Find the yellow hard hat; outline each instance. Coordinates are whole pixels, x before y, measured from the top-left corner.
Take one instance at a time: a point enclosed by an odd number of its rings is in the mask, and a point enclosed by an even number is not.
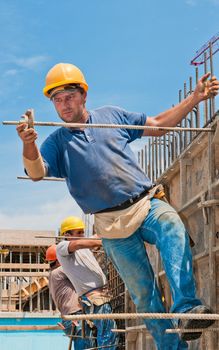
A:
[[[62,87],[65,85],[73,84],[77,84],[81,87],[86,91],[88,90],[88,85],[85,80],[83,73],[81,72],[79,68],[74,65],[67,63],[59,63],[52,67],[47,74],[46,79],[45,88],[44,86],[43,92],[45,96],[50,97],[50,94],[53,89],[58,87]]]
[[[60,233],[62,235],[64,235],[64,233],[70,230],[74,230],[83,229],[85,228],[84,222],[79,218],[74,216],[70,216],[66,218],[65,218],[61,224]]]

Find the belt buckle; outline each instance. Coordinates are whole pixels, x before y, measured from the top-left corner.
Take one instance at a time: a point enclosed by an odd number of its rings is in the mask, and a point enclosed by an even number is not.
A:
[[[129,202],[132,204],[138,199],[141,197],[141,194],[138,194],[138,195],[130,199]]]

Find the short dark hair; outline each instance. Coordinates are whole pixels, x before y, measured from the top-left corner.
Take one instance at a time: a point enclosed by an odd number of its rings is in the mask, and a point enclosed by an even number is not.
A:
[[[82,94],[83,94],[85,90],[79,85],[81,84],[67,84],[69,85],[60,86],[61,89],[60,90],[63,90],[64,93],[65,89],[67,91],[72,91],[70,90],[75,91],[76,89]],[[54,89],[55,90],[58,88],[56,87],[48,91],[49,96],[50,94],[50,99],[52,99],[56,94],[56,92],[55,92],[53,97],[52,93]],[[59,93],[59,89],[58,91],[57,89],[57,94]]]

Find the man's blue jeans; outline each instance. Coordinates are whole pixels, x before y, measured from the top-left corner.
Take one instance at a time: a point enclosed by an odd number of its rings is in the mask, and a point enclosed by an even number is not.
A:
[[[164,269],[172,292],[173,303],[170,312],[184,312],[202,303],[196,296],[196,291],[192,268],[192,256],[189,244],[189,237],[181,220],[175,210],[168,204],[160,200],[153,198],[151,201],[151,208],[146,218],[140,227],[134,234],[127,238],[123,239],[103,239],[103,245],[107,255],[109,256],[121,277],[125,283],[132,298],[136,306],[137,312],[165,312],[160,293],[156,283],[155,277],[145,248],[144,242],[151,244],[156,246],[160,253]],[[165,334],[165,329],[173,328],[173,324],[171,320],[145,320],[144,321],[148,329],[151,333],[159,350],[172,350],[187,349],[188,345],[179,338],[178,334]]]
[[[97,347],[100,346],[98,347],[104,346],[104,350],[115,350],[117,349],[118,339],[119,341],[118,336],[116,332],[112,332],[111,329],[115,329],[117,328],[115,320],[105,319],[101,319],[103,320],[92,320],[97,330]],[[87,314],[92,314],[90,313],[97,314],[112,313],[112,309],[110,304],[108,303],[98,306],[91,303],[90,302],[86,296],[81,296],[81,302],[83,305],[83,312]],[[109,347],[106,346],[109,345]]]
[[[62,324],[65,328],[64,330],[65,334],[69,336],[71,335],[78,336],[78,339],[77,337],[73,338],[74,348],[74,350],[83,350],[95,347],[96,345],[95,339],[92,339],[93,335],[92,329],[91,329],[87,323],[86,321],[85,324],[85,338],[82,338],[82,321],[78,321],[74,328],[73,335],[72,332],[72,321],[70,320],[62,320]],[[77,312],[74,314],[81,314],[81,312]]]

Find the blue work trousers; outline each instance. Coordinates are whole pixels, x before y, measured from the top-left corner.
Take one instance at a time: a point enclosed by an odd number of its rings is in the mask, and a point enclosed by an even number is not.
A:
[[[73,337],[74,349],[75,350],[83,350],[95,347],[96,345],[95,339],[91,339],[94,337],[93,334],[92,330],[87,323],[86,321],[85,324],[85,338],[82,338],[82,321],[77,321],[73,329],[72,321],[70,320],[62,320],[62,324],[65,328],[64,331],[67,336],[73,335],[78,337]],[[74,315],[81,314],[81,312],[78,312]]]
[[[164,269],[169,282],[173,300],[173,304],[170,311],[173,312],[184,312],[202,303],[196,296],[196,291],[192,268],[192,256],[189,243],[189,237],[181,220],[175,210],[168,204],[160,200],[153,198],[151,201],[151,208],[146,218],[138,230],[133,234],[127,238],[121,239],[103,239],[103,245],[107,255],[109,256],[121,277],[125,283],[136,307],[137,312],[142,313],[146,312],[159,313],[165,312],[160,292],[157,286],[153,270],[150,263],[145,247],[145,242],[156,246],[160,253]],[[178,334],[169,334],[165,333],[166,329],[174,328],[172,320],[155,320],[145,319],[144,321],[148,329],[151,333],[159,350],[179,350],[188,348],[188,344],[180,339]]]
[[[116,323],[114,320],[105,319],[99,320],[93,320],[91,319],[94,324],[96,328],[97,334],[97,347],[100,346],[98,347],[104,346],[104,349],[105,350],[116,350],[117,348],[118,341],[118,337],[116,332],[112,332],[111,329],[115,329],[117,328]],[[92,314],[90,313],[97,314],[112,313],[112,309],[110,304],[108,303],[98,306],[91,303],[86,296],[81,296],[81,304],[83,304],[83,312],[87,314]],[[105,347],[105,346],[110,345],[110,347]]]

